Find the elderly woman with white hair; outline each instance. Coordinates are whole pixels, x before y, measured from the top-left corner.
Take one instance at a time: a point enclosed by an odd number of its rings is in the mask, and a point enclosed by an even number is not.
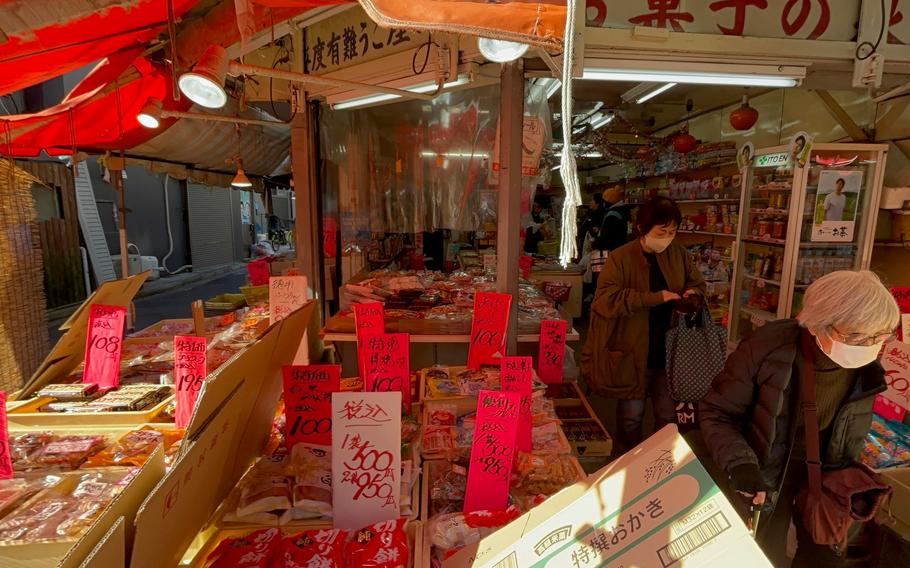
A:
[[[794,512],[794,498],[807,481],[806,440],[801,409],[801,378],[811,356],[814,370],[821,462],[825,470],[841,469],[859,458],[872,418],[873,398],[886,389],[883,370],[877,361],[881,348],[898,326],[900,315],[896,301],[874,273],[867,271],[839,271],[821,277],[806,289],[803,308],[797,318],[770,322],[740,343],[700,404],[700,427],[713,460],[727,473],[730,487],[763,510],[757,541],[776,566],[788,565],[784,553],[795,539],[797,547],[793,566],[835,566],[845,561],[838,551],[814,543]]]

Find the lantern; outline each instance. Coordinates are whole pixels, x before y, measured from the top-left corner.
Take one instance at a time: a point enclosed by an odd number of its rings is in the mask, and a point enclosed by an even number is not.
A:
[[[697,145],[697,140],[686,131],[682,131],[673,137],[672,140],[673,146],[675,151],[683,154],[691,152]]]
[[[759,114],[757,110],[750,106],[749,107],[747,96],[744,95],[742,105],[741,107],[733,111],[730,116],[730,123],[733,128],[740,131],[745,131],[751,129],[757,121]]]

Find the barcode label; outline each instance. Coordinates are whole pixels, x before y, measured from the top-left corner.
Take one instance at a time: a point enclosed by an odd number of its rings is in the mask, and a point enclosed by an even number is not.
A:
[[[721,511],[686,532],[671,542],[666,546],[658,550],[658,555],[664,568],[668,568],[697,549],[710,541],[729,528],[730,524]]]

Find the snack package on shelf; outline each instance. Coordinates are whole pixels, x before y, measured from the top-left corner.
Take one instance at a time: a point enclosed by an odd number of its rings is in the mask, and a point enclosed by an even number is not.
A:
[[[227,539],[221,542],[215,550],[210,554],[209,560],[215,560],[209,564],[207,568],[271,568],[274,557],[282,545],[282,534],[280,530],[275,528],[256,531],[242,537]]]
[[[439,514],[428,522],[425,534],[432,553],[430,561],[433,567],[441,567],[443,559],[462,548],[479,541],[520,516],[522,512],[514,507],[510,507],[504,511],[478,511],[470,513],[458,512]]]
[[[145,463],[150,455],[160,444],[164,447],[166,465],[168,462],[167,457],[172,447],[183,439],[184,430],[174,428],[170,429],[147,426],[127,433],[119,438],[114,444],[89,458],[81,467],[86,468],[116,466],[140,466]]]
[[[861,461],[873,469],[879,469],[910,466],[910,427],[900,422],[886,420],[877,415],[873,415],[873,420],[871,428],[866,437],[861,457]]]
[[[45,476],[19,477],[6,480],[0,480],[0,519],[4,518],[6,514],[23,504],[37,493],[58,483],[61,478],[57,475],[49,475]]]
[[[274,568],[312,567],[331,568],[344,568],[344,547],[347,536],[347,532],[340,529],[316,529],[289,536],[284,538],[279,549],[273,565]]]
[[[15,471],[20,472],[53,469],[75,469],[81,466],[87,459],[107,446],[109,442],[107,436],[89,435],[56,435],[52,433],[26,433],[10,435],[10,446]]]
[[[345,550],[345,556],[346,566],[350,568],[408,568],[411,551],[408,537],[404,529],[406,520],[400,519],[374,524],[352,532],[352,537]]]

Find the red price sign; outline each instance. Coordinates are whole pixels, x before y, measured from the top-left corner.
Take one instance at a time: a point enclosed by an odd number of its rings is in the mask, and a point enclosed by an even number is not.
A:
[[[353,308],[355,321],[355,330],[357,343],[359,371],[363,378],[366,374],[366,367],[364,359],[364,342],[366,338],[371,337],[385,333],[384,324],[384,308],[382,303],[374,302],[373,303],[355,304]]]
[[[364,355],[364,363],[366,367],[366,372],[364,376],[364,383],[366,392],[401,392],[405,410],[409,414],[411,409],[410,386],[409,335],[404,333],[380,334],[369,337],[364,340],[364,347],[361,351]]]
[[[520,452],[532,452],[531,424],[532,420],[531,412],[532,398],[532,357],[503,357],[501,361],[501,391],[517,393],[521,396],[517,438],[517,447]]]
[[[199,394],[207,375],[206,356],[207,352],[206,338],[193,336],[175,336],[174,341],[175,348],[174,381],[176,392],[176,404],[175,423],[178,428],[186,428],[189,424],[197,402]]]
[[[541,324],[541,330],[539,350],[539,374],[542,381],[547,384],[560,383],[564,380],[564,362],[567,325],[566,320],[543,320]]]
[[[331,445],[332,420],[331,415],[332,393],[340,390],[341,367],[337,365],[309,365],[305,366],[283,366],[283,388],[285,407],[285,423],[286,443],[288,450],[300,442],[323,445]]]
[[[0,480],[11,479],[13,476],[13,469],[10,451],[10,444],[6,412],[7,393],[0,390]]]
[[[250,281],[253,286],[267,285],[269,283],[270,273],[269,263],[261,259],[247,264],[247,270]]]
[[[510,480],[516,448],[518,421],[522,397],[517,393],[488,391],[479,391],[477,411],[464,506],[464,513],[480,510],[505,510],[508,505]]]
[[[910,344],[897,341],[892,341],[885,344],[880,360],[882,366],[885,372],[885,377],[888,389],[881,395],[905,409],[910,409]]]
[[[126,311],[125,307],[95,304],[90,307],[84,362],[83,382],[97,384],[100,390],[108,390],[119,386],[120,358]]]
[[[519,260],[519,266],[521,273],[522,277],[529,278],[533,264],[533,257],[529,255],[522,255]]]
[[[900,422],[904,420],[907,410],[881,395],[877,395],[874,401],[873,412],[879,416],[887,420],[891,420]]]
[[[498,359],[505,354],[505,346],[512,296],[508,294],[488,292],[479,292],[475,294],[474,310],[468,356],[468,368],[477,369],[483,364],[498,364]]]

